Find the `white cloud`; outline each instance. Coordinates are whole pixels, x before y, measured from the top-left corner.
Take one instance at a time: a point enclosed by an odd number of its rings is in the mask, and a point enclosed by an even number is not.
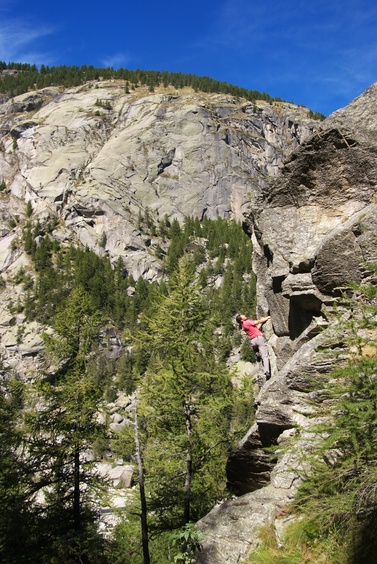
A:
[[[35,26],[21,20],[13,19],[3,20],[0,29],[0,60],[7,62],[30,62],[35,63],[37,59],[46,61],[46,58],[52,58],[44,53],[36,54],[34,44],[42,38],[52,34],[56,31],[52,27],[44,26]]]
[[[127,67],[131,61],[131,57],[127,54],[118,53],[107,57],[104,57],[101,61],[104,67],[111,67],[116,69],[120,67]]]

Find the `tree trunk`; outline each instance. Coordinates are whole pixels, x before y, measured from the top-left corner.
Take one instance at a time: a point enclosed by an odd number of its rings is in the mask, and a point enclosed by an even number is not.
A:
[[[74,454],[74,490],[73,509],[73,513],[74,527],[75,531],[79,531],[81,527],[81,519],[80,496],[80,455],[79,448],[76,446]]]
[[[144,564],[150,564],[149,545],[148,529],[147,514],[147,506],[145,494],[144,477],[144,470],[139,439],[138,426],[137,411],[135,407],[134,426],[135,424],[135,439],[136,455],[138,467],[139,483],[139,487],[141,506],[141,518],[142,540],[143,554]]]
[[[190,405],[187,401],[184,406],[184,410],[186,421],[186,427],[187,443],[188,443],[186,455],[186,471],[184,491],[184,525],[190,522],[191,497],[192,468],[192,460],[191,437],[192,426],[191,417],[191,410]]]

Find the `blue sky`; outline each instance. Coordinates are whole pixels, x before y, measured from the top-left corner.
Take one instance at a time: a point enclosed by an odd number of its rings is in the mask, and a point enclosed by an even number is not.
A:
[[[66,2],[13,0],[0,0],[0,60],[51,65],[83,65],[123,67],[131,69],[163,70],[204,75],[250,89],[255,89],[286,100],[301,104],[326,115],[346,105],[377,80],[377,3],[373,0],[142,0],[64,0]]]

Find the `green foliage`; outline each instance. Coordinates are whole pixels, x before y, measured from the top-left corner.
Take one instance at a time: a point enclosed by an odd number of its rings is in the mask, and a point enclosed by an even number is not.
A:
[[[144,564],[140,535],[140,520],[136,512],[141,510],[136,503],[132,503],[131,500],[128,500],[128,510],[129,510],[119,524],[117,524],[112,533],[112,544],[108,547],[109,555],[113,562],[132,564]],[[121,513],[119,517],[123,517]]]
[[[98,335],[98,332],[101,321],[101,317],[96,307],[89,294],[85,292],[83,287],[78,286],[69,296],[66,302],[55,315],[54,320],[54,328],[55,332],[54,336],[46,335],[45,339],[47,350],[52,356],[65,366],[65,369],[72,368],[75,373],[80,372],[85,369],[88,356]]]
[[[139,503],[135,500],[129,500],[126,511],[119,516],[124,517],[121,521],[115,528],[112,534],[112,542],[107,551],[109,562],[113,563],[136,564],[144,564],[144,561],[140,537],[140,520],[138,514],[140,511]],[[171,546],[171,540],[170,533],[163,533],[151,538],[149,545],[152,563],[165,564],[171,564],[172,560],[176,551]]]
[[[162,531],[176,529],[204,515],[225,494],[225,466],[232,439],[252,417],[252,390],[245,385],[235,396],[223,362],[232,346],[233,317],[237,310],[253,309],[255,284],[251,271],[251,244],[239,224],[225,220],[188,218],[183,225],[165,218],[155,223],[150,211],[145,209],[145,217],[139,217],[140,229],[157,232],[164,240],[164,249],[170,244],[162,259],[169,273],[169,283],[152,284],[141,278],[134,280],[125,270],[121,259],[113,266],[107,257],[99,257],[87,248],[63,247],[52,238],[56,220],[44,224],[29,217],[23,226],[23,245],[35,268],[34,279],[22,269],[16,274],[17,282],[24,285],[25,297],[23,307],[27,317],[54,326],[54,334],[46,338],[48,363],[56,368],[55,374],[41,380],[28,399],[31,461],[40,460],[40,474],[36,485],[48,484],[45,518],[35,520],[35,537],[45,551],[44,531],[57,539],[54,554],[63,561],[70,557],[63,549],[71,538],[77,553],[101,551],[96,531],[96,516],[92,496],[96,486],[90,463],[80,456],[91,446],[95,453],[104,453],[108,445],[106,437],[91,418],[102,400],[113,401],[120,390],[132,394],[141,383],[140,425],[152,530],[160,532],[151,541],[153,557],[161,563],[177,555]],[[119,359],[109,362],[94,347],[101,318],[107,321],[106,327],[124,330],[133,346],[124,351]],[[83,478],[92,486],[85,490],[82,519],[84,536],[79,535],[72,517],[72,479],[75,457]],[[133,438],[125,433],[114,449],[118,456],[131,461],[134,457]],[[116,554],[130,554],[118,539],[112,547]],[[132,546],[138,546],[139,524],[136,532],[129,531]],[[141,552],[135,548],[129,561],[137,563]],[[42,395],[38,414],[31,409]],[[217,282],[218,275],[224,277],[225,291]],[[93,544],[82,545],[86,537],[94,539]],[[219,323],[224,326],[220,333],[214,332]],[[53,531],[48,527],[51,520],[55,523]],[[57,516],[57,512],[64,516],[64,523]]]
[[[254,363],[255,361],[256,363],[256,354],[251,344],[250,339],[243,339],[241,347],[240,354],[241,360]]]
[[[24,282],[26,277],[26,272],[24,268],[25,267],[20,267],[16,274],[15,274],[13,278],[13,282],[16,286],[17,285]]]
[[[213,324],[195,274],[194,266],[187,255],[179,260],[179,269],[172,274],[167,293],[156,300],[151,316],[143,319],[141,329],[134,334],[134,338],[150,350],[151,354],[140,392],[140,419],[145,421],[144,456],[149,505],[153,516],[152,527],[173,529],[199,518],[206,513],[216,500],[224,495],[226,457],[230,442],[230,426],[232,411],[232,390],[228,373],[217,359],[216,342],[213,338]]]
[[[0,68],[18,71],[13,74],[0,75],[0,92],[12,97],[36,88],[40,89],[53,85],[59,85],[67,87],[77,86],[93,80],[98,80],[100,76],[104,79],[118,79],[126,81],[126,92],[129,91],[129,83],[134,88],[140,84],[148,86],[150,93],[159,85],[167,86],[170,84],[178,88],[190,86],[197,91],[208,92],[217,92],[245,98],[250,101],[263,100],[271,103],[275,100],[267,94],[254,90],[250,90],[206,77],[201,77],[191,74],[153,70],[145,71],[139,69],[133,70],[121,68],[115,71],[112,67],[102,68],[96,68],[86,65],[80,67],[74,66],[65,66],[51,67],[42,64],[38,72],[36,65],[31,65],[11,62],[7,64],[0,61]],[[106,101],[98,100],[100,106]]]
[[[120,390],[129,395],[135,391],[140,379],[140,373],[144,373],[146,367],[147,357],[144,358],[141,356],[144,351],[136,352],[130,352],[126,349],[121,355],[117,363],[117,367],[115,377],[113,383],[115,390]]]
[[[254,420],[255,413],[254,400],[254,384],[251,376],[247,376],[245,375],[234,390],[233,397],[233,406],[232,429],[235,437],[242,436],[251,426]]]
[[[319,547],[309,542],[310,536],[309,530],[305,531],[306,523],[301,520],[290,525],[287,530],[284,540],[284,548],[279,547],[276,536],[276,531],[270,526],[266,526],[261,528],[258,535],[260,539],[261,543],[260,547],[253,551],[246,562],[246,564],[303,564],[307,563],[318,564],[343,564],[344,560],[329,560],[327,554],[333,555],[339,547],[327,545],[328,553],[323,552],[323,546]]]
[[[325,115],[319,112],[314,112],[311,110],[309,110],[308,116],[309,118],[321,121],[322,121],[327,118],[326,117]]]
[[[9,221],[9,226],[12,230],[13,229],[18,225],[18,216],[13,216]]]
[[[40,379],[29,390],[29,410],[26,414],[28,442],[27,459],[34,472],[34,492],[43,492],[45,502],[41,518],[38,522],[39,547],[44,556],[54,557],[63,562],[79,558],[88,553],[92,555],[89,561],[100,551],[102,542],[97,533],[97,513],[95,495],[101,484],[93,469],[93,462],[89,456],[93,445],[104,432],[104,428],[98,423],[96,415],[102,395],[102,389],[98,382],[87,370],[88,361],[97,340],[101,319],[92,301],[82,288],[76,288],[68,297],[64,307],[57,312],[54,319],[54,334],[45,337],[49,365],[56,365],[55,373]],[[46,544],[46,537],[52,537],[55,541]]]
[[[2,371],[0,395],[0,497],[1,501],[0,524],[0,561],[15,564],[21,561],[30,561],[22,558],[31,550],[34,526],[34,515],[27,502],[30,488],[29,477],[29,469],[22,454],[23,437],[18,423],[21,417],[22,393],[22,388],[21,384]]]
[[[97,99],[95,103],[95,105],[108,110],[111,110],[112,108],[111,102],[108,100],[103,100]]]
[[[24,250],[32,260],[38,275],[34,284],[29,279],[24,306],[24,311],[29,319],[47,323],[51,321],[59,305],[63,303],[72,289],[80,285],[91,295],[96,307],[119,327],[133,329],[141,312],[148,313],[157,293],[165,293],[164,283],[150,283],[141,278],[136,281],[125,272],[121,259],[113,268],[108,257],[100,257],[88,249],[82,249],[72,246],[62,247],[49,236],[55,224],[51,221],[44,225],[29,219],[23,229]],[[233,318],[237,311],[253,312],[255,308],[255,278],[252,272],[251,261],[252,249],[250,239],[246,237],[238,223],[220,219],[216,221],[205,219],[201,222],[196,218],[187,218],[182,227],[175,219],[171,222],[166,218],[158,224],[158,229],[169,242],[168,252],[160,255],[168,273],[172,274],[177,267],[178,262],[185,252],[189,252],[195,266],[200,269],[200,281],[203,292],[216,318],[216,323],[224,328],[219,339],[219,352],[223,359],[227,357],[234,343],[233,339],[234,331]],[[151,229],[155,225],[150,212],[146,209],[144,218],[138,218],[144,229]],[[223,276],[223,284],[218,287],[215,283],[217,276]],[[140,368],[145,368],[145,363],[139,355]],[[188,251],[188,245],[195,242],[192,249]],[[106,244],[103,236],[101,244]]]
[[[195,564],[196,560],[195,553],[201,550],[201,542],[204,538],[204,535],[201,531],[195,530],[193,523],[188,523],[180,530],[171,534],[171,547],[177,547],[179,551],[174,557],[174,562],[178,564]]]
[[[101,238],[99,244],[101,248],[105,248],[106,247],[107,239],[107,235],[105,230],[101,236]]]
[[[32,205],[30,200],[29,200],[26,205],[26,217],[29,218],[31,217],[33,210]]]
[[[113,268],[108,257],[100,257],[87,248],[81,249],[72,245],[68,247],[62,247],[49,237],[50,224],[43,225],[29,221],[25,225],[23,232],[24,250],[31,258],[38,275],[36,282],[25,300],[25,312],[30,320],[36,319],[41,322],[47,323],[52,320],[57,308],[63,304],[71,290],[81,285],[91,297],[96,308],[115,322],[120,328],[124,325],[131,327],[136,323],[138,314],[143,310],[153,294],[153,288],[157,284],[151,284],[140,278],[136,283],[131,276],[127,275],[121,259]],[[134,295],[129,295],[127,290],[135,285]]]
[[[194,263],[198,267],[205,264],[200,273],[200,279],[205,291],[206,298],[216,316],[216,321],[218,325],[223,327],[223,352],[224,358],[228,355],[233,343],[227,339],[234,334],[233,317],[239,311],[255,312],[256,281],[252,269],[252,245],[250,240],[244,233],[239,223],[219,218],[215,221],[205,218],[201,221],[197,218],[187,217],[183,227],[175,220],[167,226],[166,236],[170,241],[169,249],[164,260],[167,272],[174,272],[180,259],[186,252],[190,252]],[[214,283],[217,276],[223,276],[221,287],[216,287]]]

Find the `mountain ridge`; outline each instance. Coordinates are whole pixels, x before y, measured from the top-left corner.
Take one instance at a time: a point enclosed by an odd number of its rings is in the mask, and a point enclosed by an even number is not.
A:
[[[149,92],[153,92],[155,88],[163,85],[166,89],[169,85],[181,89],[190,85],[195,91],[223,93],[238,96],[250,101],[262,99],[270,103],[274,101],[282,101],[281,98],[273,98],[269,94],[255,90],[251,90],[205,76],[176,72],[137,69],[133,70],[122,68],[116,70],[111,67],[101,68],[95,68],[91,65],[50,67],[43,64],[39,66],[20,63],[7,63],[0,61],[0,92],[8,93],[12,96],[24,93],[37,87],[39,89],[52,84],[68,87],[81,85],[92,80],[105,79],[122,79],[126,81],[126,87],[134,89],[140,85],[148,87]],[[319,112],[315,113],[309,110],[311,118],[322,120],[326,117]]]

